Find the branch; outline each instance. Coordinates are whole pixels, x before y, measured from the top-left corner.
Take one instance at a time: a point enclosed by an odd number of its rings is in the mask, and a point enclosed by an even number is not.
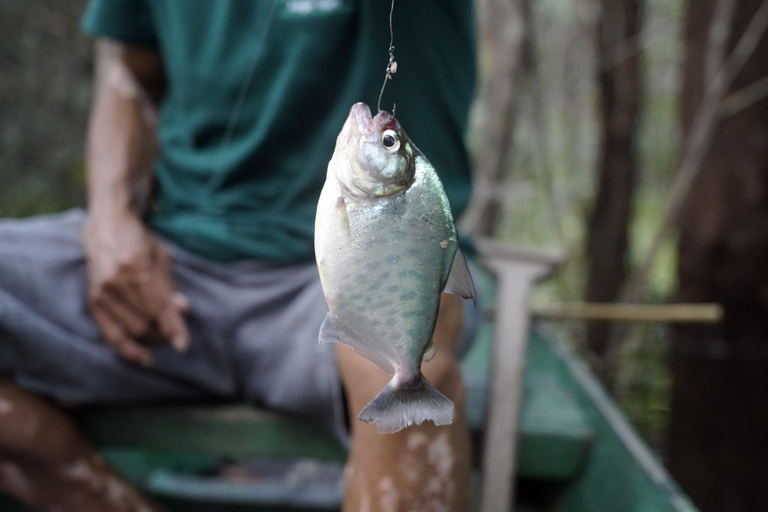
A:
[[[619,65],[623,62],[646,49],[654,42],[659,40],[664,30],[656,30],[647,28],[623,40],[609,51],[607,51],[597,58],[599,71],[604,72]]]
[[[768,75],[743,88],[730,94],[722,100],[721,117],[729,117],[749,107],[755,103],[768,96]]]
[[[728,59],[724,64],[721,70],[724,84],[723,93],[729,87],[746,62],[753,52],[768,27],[768,0],[764,0],[756,12]]]
[[[472,152],[476,174],[495,184],[502,182],[507,166],[509,149],[512,142],[513,125],[517,94],[516,79],[522,55],[521,51],[526,31],[524,20],[524,0],[515,0],[508,2],[494,2],[487,0],[478,3],[478,18],[481,37],[481,46],[490,56],[488,63],[481,62],[481,80],[476,112],[477,145]],[[473,226],[463,221],[468,230],[475,234],[491,235],[496,227],[499,209],[503,206],[490,197],[484,203],[474,200],[468,211],[478,210],[471,218],[476,219]]]
[[[531,314],[537,317],[554,320],[574,319],[640,323],[644,322],[659,323],[718,323],[722,321],[724,315],[722,305],[713,303],[690,303],[657,305],[609,303],[566,302],[549,304],[530,304]]]
[[[676,220],[693,184],[701,169],[701,165],[708,152],[715,129],[722,116],[723,97],[734,79],[754,50],[768,26],[768,0],[764,0],[739,40],[736,46],[708,86],[702,103],[692,124],[690,133],[686,140],[680,165],[668,195],[661,223],[653,237],[647,253],[638,269],[628,281],[626,296],[632,302],[639,302],[644,294],[643,288],[662,242],[668,235],[672,222]]]
[[[718,123],[728,112],[724,107],[724,97],[728,89],[749,58],[768,27],[768,0],[764,0],[756,12],[731,53],[711,79],[685,142],[679,167],[668,194],[661,222],[651,241],[650,246],[640,265],[627,280],[627,284],[622,295],[628,302],[635,303],[640,302],[645,296],[645,284],[662,243],[669,234],[672,223],[676,221],[694,182],[701,171],[702,163],[707,155]],[[629,331],[626,325],[616,325],[613,330],[610,347],[605,360],[609,375],[613,375],[619,356],[620,348],[628,337]],[[716,53],[720,51],[717,43],[722,35],[716,33],[718,29],[711,29],[710,34],[710,46],[707,52],[715,52],[707,57],[707,63],[714,63],[721,59]],[[759,89],[768,86],[763,79],[736,94],[749,90],[755,96]],[[716,10],[726,10],[729,0],[721,0]]]
[[[565,220],[565,207],[561,202],[557,187],[557,183],[549,156],[550,141],[544,118],[544,101],[542,89],[529,84],[531,99],[533,129],[536,135],[535,150],[540,170],[545,186],[546,199],[553,218],[553,223],[558,244],[563,250],[568,251],[569,242],[566,236],[564,226]],[[531,72],[533,80],[540,83],[540,77],[537,69]]]
[[[705,77],[706,83],[711,83],[715,78],[717,73],[722,67],[725,61],[727,52],[727,45],[731,35],[733,21],[737,0],[719,0],[716,5],[708,34],[706,57]]]

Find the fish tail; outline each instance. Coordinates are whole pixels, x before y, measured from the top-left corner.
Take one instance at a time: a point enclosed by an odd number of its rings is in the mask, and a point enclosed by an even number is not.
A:
[[[437,425],[451,425],[454,407],[453,402],[435,388],[425,379],[423,375],[419,374],[418,378],[411,382],[404,385],[397,385],[397,376],[369,403],[365,406],[357,417],[367,423],[375,423],[379,434],[393,433],[413,424],[419,424],[426,420],[431,420]]]

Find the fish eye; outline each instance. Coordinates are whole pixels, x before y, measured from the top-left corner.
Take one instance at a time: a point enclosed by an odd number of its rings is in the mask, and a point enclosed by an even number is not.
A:
[[[398,136],[396,132],[392,130],[385,130],[382,134],[382,143],[385,148],[390,152],[394,152],[398,150],[400,146],[400,141]]]

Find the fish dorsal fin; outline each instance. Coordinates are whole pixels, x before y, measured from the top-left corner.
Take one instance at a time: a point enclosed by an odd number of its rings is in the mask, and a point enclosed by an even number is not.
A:
[[[334,319],[332,315],[328,313],[321,327],[318,339],[319,343],[328,343],[333,342],[342,344],[353,348],[358,354],[372,362],[384,370],[391,375],[395,373],[393,364],[378,352],[361,341],[358,336]]]
[[[461,250],[457,248],[453,261],[450,273],[443,290],[444,293],[449,293],[458,295],[466,299],[475,299],[476,296],[474,284],[469,270],[467,262]]]

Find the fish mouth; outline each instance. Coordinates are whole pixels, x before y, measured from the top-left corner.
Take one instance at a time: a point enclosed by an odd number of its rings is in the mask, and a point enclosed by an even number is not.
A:
[[[370,108],[363,101],[353,105],[337,139],[335,151],[329,164],[329,170],[333,170],[349,196],[366,200],[378,197],[389,197],[399,194],[412,183],[414,174],[413,158],[407,158],[397,150],[389,151],[383,146],[382,135],[386,129],[390,129],[396,132],[398,136],[406,136],[399,129],[398,123],[392,115],[385,111],[381,111],[373,118]]]
[[[357,146],[356,140],[370,131],[372,123],[372,116],[369,107],[364,103],[360,102],[353,105],[345,122],[337,138],[337,142],[336,147],[337,151],[346,152],[344,148],[348,148]]]
[[[352,105],[347,122],[352,121],[356,124],[358,133],[368,132],[372,121],[372,116],[371,111],[367,104],[360,102]]]
[[[385,111],[380,111],[374,118],[367,104],[360,102],[353,105],[340,135],[340,140],[350,141],[353,137],[370,134],[376,131],[382,131],[386,129],[399,130],[398,123],[392,115]]]

